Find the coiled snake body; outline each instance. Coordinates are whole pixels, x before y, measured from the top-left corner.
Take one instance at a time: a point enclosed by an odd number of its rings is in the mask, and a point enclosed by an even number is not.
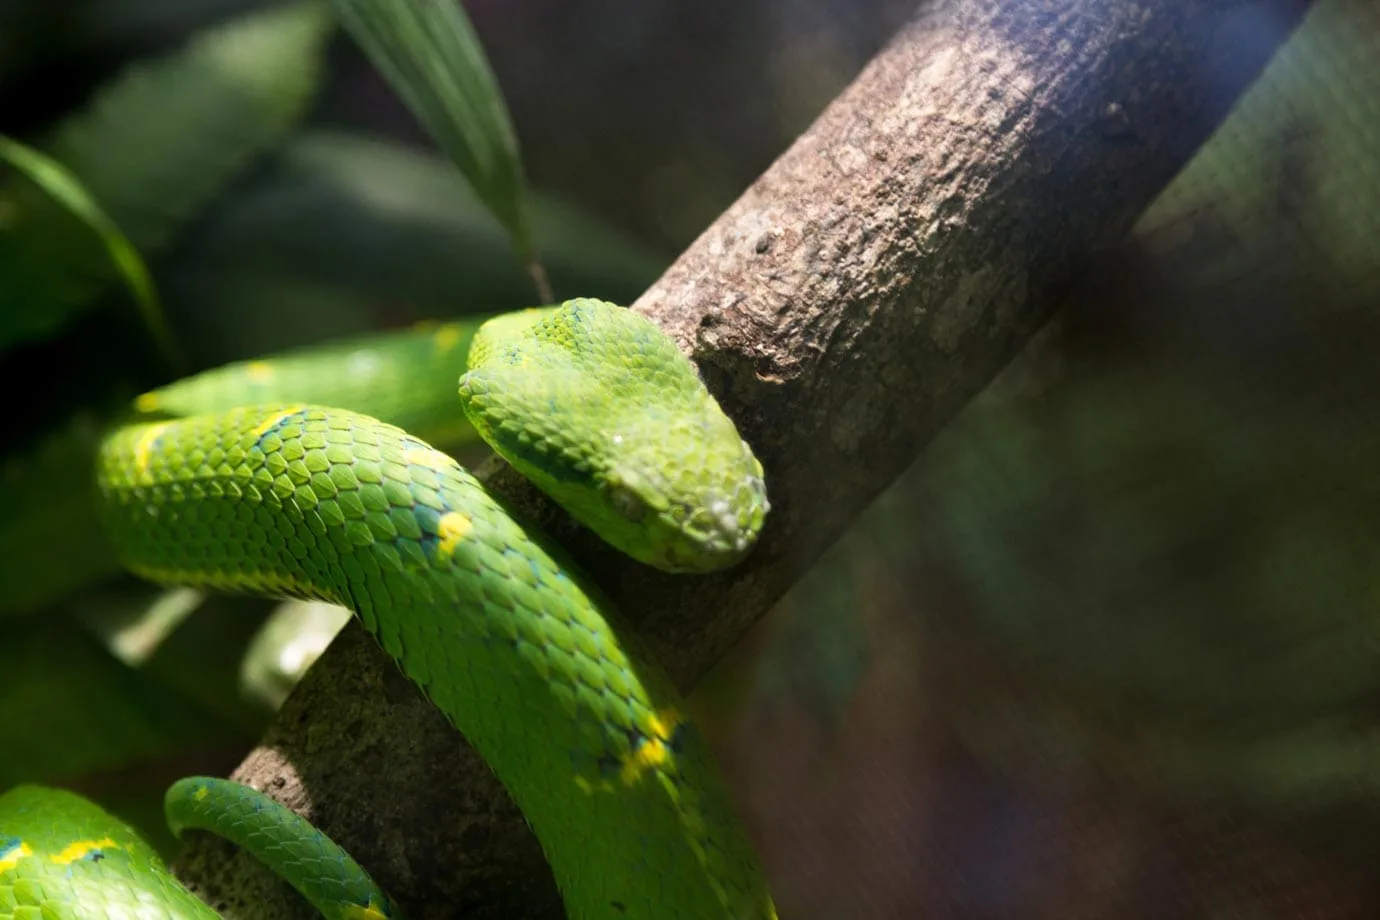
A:
[[[573,918],[763,918],[775,915],[762,873],[700,737],[684,717],[674,690],[613,619],[608,605],[554,548],[524,528],[455,460],[402,430],[356,412],[316,405],[279,404],[121,425],[103,440],[96,466],[101,517],[126,567],[153,580],[272,595],[319,598],[347,606],[489,762],[536,831]],[[649,322],[608,303],[580,300],[494,319],[476,334],[460,391],[466,414],[485,440],[590,528],[638,559],[672,571],[707,570],[734,563],[750,549],[767,510],[761,466],[678,349]],[[57,791],[23,786],[0,798],[0,917],[209,916],[132,833],[85,800]],[[243,786],[193,777],[170,789],[167,806],[173,828],[207,827],[268,851],[268,860],[329,916],[396,917],[396,909],[333,844]],[[303,878],[326,864],[341,880]],[[262,820],[269,830],[244,830]]]

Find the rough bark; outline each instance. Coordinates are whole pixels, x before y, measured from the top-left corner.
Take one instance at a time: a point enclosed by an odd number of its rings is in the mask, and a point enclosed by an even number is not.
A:
[[[692,357],[766,466],[773,509],[760,546],[742,566],[718,576],[674,577],[651,572],[599,545],[504,468],[488,480],[567,545],[637,624],[680,686],[689,689],[966,401],[983,388],[1049,316],[1090,252],[1118,238],[1215,126],[1307,6],[1303,0],[1183,0],[1177,3],[969,0],[926,4],[805,134],[700,237],[634,308],[660,323]],[[305,811],[397,894],[415,918],[560,917],[561,907],[535,841],[489,772],[360,629],[352,624],[316,666],[236,776]],[[198,838],[181,865],[182,876],[235,917],[307,916],[292,895],[243,857],[212,841]]]

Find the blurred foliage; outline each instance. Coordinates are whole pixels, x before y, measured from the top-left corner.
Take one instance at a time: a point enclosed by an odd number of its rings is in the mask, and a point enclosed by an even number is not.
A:
[[[309,2],[278,7],[207,31],[174,55],[134,64],[101,91],[83,111],[61,120],[40,140],[43,151],[67,168],[144,255],[154,254],[236,174],[298,121],[321,79],[322,53],[331,22],[320,5]],[[90,231],[53,201],[46,189],[18,180],[0,187],[6,216],[1,254],[0,348],[57,332],[76,310],[92,305],[109,286],[115,268],[90,238]]]
[[[1208,143],[1144,214],[1130,239],[1094,257],[1059,317],[988,390],[966,407],[781,602],[751,649],[756,677],[723,706],[760,715],[744,729],[753,750],[786,750],[761,767],[743,757],[744,797],[763,825],[791,824],[779,869],[795,892],[822,891],[779,906],[785,915],[837,916],[842,906],[818,906],[839,891],[867,893],[846,909],[856,916],[1370,918],[1378,912],[1373,860],[1380,845],[1380,492],[1371,473],[1380,463],[1380,177],[1375,151],[1380,99],[1380,7],[1363,0],[1321,0]],[[941,850],[950,859],[943,872],[925,873],[891,854]],[[1005,790],[974,812],[941,804],[974,788]],[[886,826],[829,825],[833,804]],[[927,785],[959,756],[973,758],[940,789]],[[798,864],[845,877],[823,886]],[[971,855],[958,842],[976,835]]]
[[[1320,3],[1208,144],[1143,217],[1131,242],[1092,273],[1045,343],[945,431],[924,459],[925,553],[962,591],[974,631],[1026,667],[1052,675],[1050,711],[1043,696],[1028,697],[999,719],[1016,737],[1088,735],[1070,749],[1159,791],[1235,802],[1276,818],[1319,818],[1359,809],[1380,831],[1380,788],[1374,766],[1380,753],[1380,666],[1373,608],[1380,586],[1380,494],[1367,472],[1380,464],[1380,188],[1370,129],[1380,94],[1380,10],[1351,0]],[[1121,735],[1107,729],[1123,719],[1136,728]]]
[[[197,313],[182,326],[189,351],[204,365],[420,319],[483,312],[536,302],[532,282],[499,226],[445,160],[375,138],[347,132],[308,127],[261,164],[258,174],[218,206],[164,274],[165,296],[176,304],[198,303]],[[560,297],[591,290],[618,302],[629,302],[658,274],[666,261],[587,215],[537,191],[530,196],[535,247]],[[245,302],[255,304],[254,310],[234,309]]]

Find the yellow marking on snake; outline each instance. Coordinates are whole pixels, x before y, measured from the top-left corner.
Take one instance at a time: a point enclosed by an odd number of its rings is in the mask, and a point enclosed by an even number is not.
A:
[[[157,440],[172,423],[169,421],[147,426],[135,445],[135,461],[137,470],[141,473],[147,472],[153,449],[156,445]]]
[[[160,394],[156,392],[147,392],[138,396],[135,401],[135,407],[138,412],[151,412],[155,411],[161,407],[162,403]]]
[[[252,382],[259,383],[263,383],[272,380],[276,373],[272,365],[267,362],[261,361],[255,361],[246,365],[245,370],[247,378]]]
[[[403,458],[405,463],[421,466],[437,472],[446,472],[458,467],[458,463],[452,458],[438,451],[420,448],[409,448],[404,453]]]
[[[436,330],[432,336],[434,347],[438,353],[444,353],[454,348],[461,338],[460,331],[455,325],[445,325]]]
[[[287,418],[302,411],[306,407],[300,403],[286,407],[270,416],[263,422],[252,430],[252,433],[257,439]]]
[[[621,777],[625,785],[632,785],[648,770],[666,763],[671,757],[671,750],[668,742],[675,730],[682,720],[678,712],[671,709],[652,717],[649,721],[650,734],[629,758],[625,762],[621,771]]]
[[[437,525],[439,539],[438,552],[448,557],[454,550],[456,546],[469,532],[472,526],[470,518],[457,512],[449,512],[441,517]]]
[[[388,915],[373,904],[367,905],[349,905],[344,911],[343,916],[348,920],[388,920]]]
[[[199,802],[203,801],[207,798],[209,793],[206,787],[203,786],[198,788],[194,794],[195,800]]]
[[[670,739],[676,729],[685,721],[680,713],[673,708],[664,710],[652,716],[649,721],[649,727],[655,737],[665,740]]]
[[[83,840],[75,841],[56,854],[49,857],[54,864],[66,865],[78,860],[95,851],[106,849],[119,849],[119,843],[108,837],[95,840]]]
[[[673,753],[669,741],[675,730],[684,720],[675,709],[668,709],[650,718],[647,733],[637,749],[624,758],[619,777],[623,784],[630,786],[638,782],[646,772],[669,761]],[[614,791],[615,785],[606,779],[593,782],[579,775],[574,778],[575,785],[587,794]]]
[[[0,855],[0,872],[4,872],[15,868],[21,860],[32,855],[33,851],[27,843],[21,841]]]

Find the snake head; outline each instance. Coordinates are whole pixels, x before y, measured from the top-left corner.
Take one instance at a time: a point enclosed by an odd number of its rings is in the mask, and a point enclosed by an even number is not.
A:
[[[491,447],[580,521],[618,549],[651,566],[676,572],[716,570],[740,561],[755,542],[769,508],[761,464],[699,378],[694,366],[653,323],[623,308],[597,300],[582,299],[496,318],[479,329],[470,348],[469,371],[460,379],[460,395],[471,423]]]

